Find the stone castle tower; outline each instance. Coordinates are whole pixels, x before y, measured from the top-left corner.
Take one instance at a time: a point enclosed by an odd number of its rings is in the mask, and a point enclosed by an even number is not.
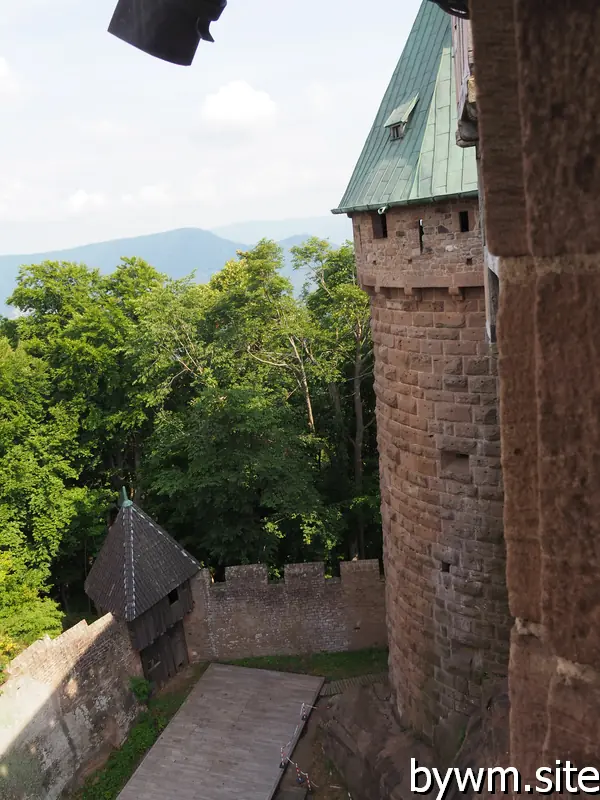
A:
[[[390,679],[402,720],[431,740],[439,723],[446,724],[471,711],[487,678],[507,673],[510,622],[507,599],[502,519],[503,501],[498,420],[496,351],[486,321],[483,257],[479,212],[475,151],[456,146],[456,89],[452,60],[451,18],[433,3],[424,1],[337,213],[347,213],[352,219],[360,284],[371,297],[381,483],[388,632],[390,647]]]

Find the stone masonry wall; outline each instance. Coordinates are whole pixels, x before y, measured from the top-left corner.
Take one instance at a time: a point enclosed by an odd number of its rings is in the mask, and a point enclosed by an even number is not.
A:
[[[0,797],[4,800],[55,800],[68,787],[101,762],[111,749],[121,744],[140,708],[129,687],[130,676],[142,674],[138,655],[132,650],[126,629],[109,614],[89,626],[84,620],[54,640],[39,640],[10,663],[8,680],[0,689]]]
[[[352,650],[386,645],[384,584],[376,559],[341,563],[341,579],[325,579],[323,563],[288,565],[285,569],[285,580],[269,583],[266,566],[257,565],[226,568],[226,581],[213,584],[208,570],[201,570],[192,584],[195,606],[184,622],[190,660],[229,659],[257,656]]]
[[[503,501],[497,402],[496,349],[486,342],[482,255],[476,199],[465,202],[393,209],[387,212],[387,238],[374,238],[371,214],[355,214],[353,220],[360,283],[371,296],[386,585],[386,598],[391,682],[402,719],[430,739],[438,724],[468,713],[478,701],[485,678],[506,674],[510,627],[505,580],[505,554],[502,523]],[[459,211],[468,211],[469,231],[460,233]]]
[[[478,117],[481,136],[487,246],[497,261],[500,286],[498,326],[502,452],[506,494],[505,527],[510,608],[515,618],[510,654],[510,763],[521,772],[523,783],[535,784],[535,770],[542,765],[569,761],[579,769],[600,765],[600,322],[600,227],[597,220],[600,197],[600,114],[600,4],[593,0],[551,4],[542,0],[478,0],[471,5],[476,67]],[[584,80],[586,92],[572,92]]]

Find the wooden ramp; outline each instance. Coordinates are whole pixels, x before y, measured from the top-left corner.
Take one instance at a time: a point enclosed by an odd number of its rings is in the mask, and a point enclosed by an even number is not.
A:
[[[186,701],[152,748],[119,796],[118,800],[262,800],[272,800],[283,772],[280,768],[280,748],[302,732],[301,704],[314,705],[324,682],[323,678],[222,665],[212,664],[203,675]]]

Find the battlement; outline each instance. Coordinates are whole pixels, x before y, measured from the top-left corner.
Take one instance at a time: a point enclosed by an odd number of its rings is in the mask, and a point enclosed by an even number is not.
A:
[[[316,583],[328,586],[336,586],[345,582],[353,582],[358,579],[363,580],[367,578],[376,581],[382,581],[378,559],[369,560],[341,562],[340,566],[341,578],[325,578],[325,566],[323,562],[298,563],[285,565],[283,580],[269,580],[267,567],[262,564],[233,566],[225,568],[225,581],[219,582],[213,582],[208,569],[201,570],[202,580],[215,591],[223,592],[231,588],[244,588],[248,590],[252,587],[280,587],[284,585],[296,586],[300,583]]]
[[[118,642],[127,636],[126,631],[110,612],[89,625],[84,619],[54,639],[47,636],[37,641],[13,659],[5,671],[11,676],[27,674],[45,681],[54,681],[63,677],[76,667],[79,660],[84,654],[96,653],[100,657],[110,645],[112,639]]]
[[[239,658],[262,655],[295,654],[309,652],[349,650],[386,645],[384,585],[377,560],[341,562],[341,578],[326,578],[324,562],[290,564],[285,566],[283,580],[269,581],[266,565],[245,565],[226,568],[224,582],[213,582],[208,569],[201,570],[192,583],[195,606],[184,622],[191,660]]]

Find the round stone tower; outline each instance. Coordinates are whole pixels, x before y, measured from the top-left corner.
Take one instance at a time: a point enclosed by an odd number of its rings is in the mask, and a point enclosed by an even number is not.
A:
[[[468,713],[478,701],[486,678],[506,674],[510,624],[505,583],[505,564],[495,345],[487,341],[482,254],[476,199],[388,210],[386,214],[387,237],[372,236],[380,222],[368,213],[356,214],[353,219],[360,281],[371,297],[381,481],[387,612],[390,652],[390,674],[398,708],[404,720],[430,738],[440,720]]]
[[[477,705],[486,679],[507,673],[510,622],[505,581],[505,555],[502,524],[503,502],[497,400],[496,356],[493,325],[486,326],[483,250],[480,229],[475,149],[457,147],[456,81],[453,73],[451,18],[433,3],[424,1],[338,211],[352,216],[359,281],[371,297],[382,507],[390,676],[396,703],[403,720],[429,739]]]

